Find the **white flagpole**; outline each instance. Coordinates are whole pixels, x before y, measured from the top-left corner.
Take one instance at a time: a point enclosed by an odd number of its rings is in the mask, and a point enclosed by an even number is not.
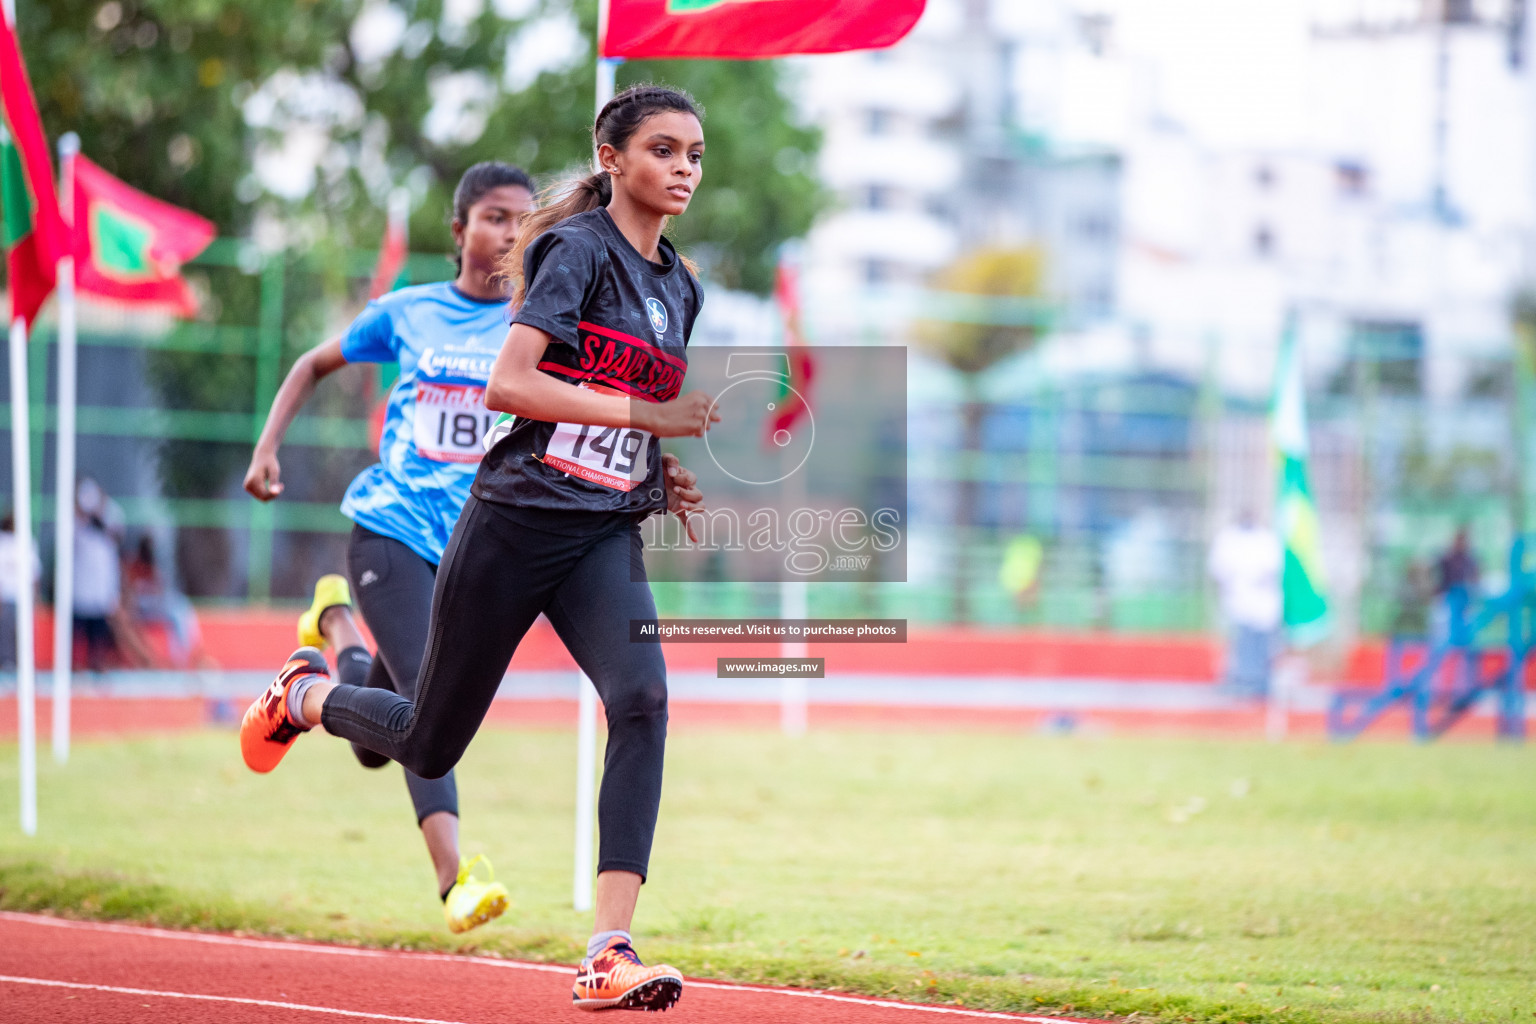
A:
[[[31,575],[33,542],[30,501],[30,443],[27,382],[26,324],[14,314],[15,286],[12,282],[13,313],[9,333],[9,357],[13,475],[13,510],[17,556],[15,562],[17,594],[17,703],[19,752],[20,826],[24,835],[35,835],[37,826],[35,725],[35,670],[33,644],[33,583]],[[14,0],[4,0],[3,12],[8,25],[14,27]]]
[[[409,223],[411,208],[411,194],[408,187],[398,186],[391,190],[388,199],[387,221],[391,229],[398,229],[404,248],[405,261],[408,266],[410,248]],[[386,290],[398,282],[400,274],[395,280],[385,285]]]
[[[17,607],[16,626],[18,725],[20,762],[20,827],[25,836],[35,835],[37,826],[35,726],[35,666],[34,662],[31,500],[28,399],[27,388],[27,330],[23,319],[13,316],[9,333],[9,357],[13,475],[13,514],[15,526]]]
[[[408,229],[411,199],[410,189],[400,186],[391,190],[388,199],[387,220],[392,227],[398,227],[403,237],[409,242]]]
[[[781,679],[780,706],[781,734],[791,738],[803,736],[808,731],[808,681],[802,676],[785,674]],[[806,619],[808,615],[808,584],[804,578],[782,580],[779,587],[780,614],[783,619]],[[787,507],[787,515],[794,516],[800,508],[807,504],[806,478],[797,468],[788,474],[782,493]],[[798,313],[791,309],[784,309],[784,345],[798,344],[803,340],[798,332],[799,326],[789,318]],[[805,641],[785,641],[781,643],[781,656],[785,658],[806,658],[808,651]],[[780,450],[787,459],[790,447]],[[786,377],[785,383],[790,384],[792,377]]]
[[[595,830],[596,740],[597,694],[591,681],[584,672],[578,674],[579,698],[578,702],[577,783],[575,822],[575,850],[573,870],[573,908],[579,912],[590,911],[593,907]]]
[[[808,682],[804,677],[786,674],[781,681],[781,733],[788,737],[799,737],[806,733],[808,726]],[[807,584],[804,579],[781,581],[780,586],[781,617],[785,619],[807,619]],[[805,641],[785,641],[781,642],[781,656],[787,658],[805,658],[808,650]]]
[[[579,912],[589,911],[593,907],[596,779],[596,738],[597,694],[589,678],[582,672],[579,679],[577,765],[575,824],[575,851],[573,873],[573,907]],[[607,22],[607,0],[600,0],[597,40],[596,79],[594,116],[614,96],[616,61],[601,57],[601,45]]]
[[[72,624],[75,519],[74,498],[76,467],[77,340],[75,260],[72,251],[58,262],[59,326],[57,360],[57,381],[55,555],[53,661],[53,753],[58,764],[67,763],[70,750],[73,635]],[[80,147],[79,136],[69,131],[57,143],[60,160],[60,203],[67,230],[72,233],[74,218],[74,161]]]
[[[410,190],[403,186],[397,186],[390,191],[387,201],[386,224],[386,233],[383,243],[386,247],[391,234],[398,230],[404,245],[405,256],[408,261],[409,254],[409,219],[411,199]],[[370,299],[380,298],[394,287],[398,280],[398,273],[395,280],[371,282],[376,294],[370,294]],[[380,258],[381,267],[385,256],[385,251],[381,247]]]
[[[804,677],[787,674],[781,678],[780,713],[781,734],[791,738],[803,736],[808,731],[808,682]],[[808,584],[804,578],[782,580],[779,585],[781,618],[788,620],[805,620],[808,616]],[[791,472],[782,492],[787,506],[787,515],[794,516],[798,510],[807,504],[805,478],[799,470]],[[807,644],[803,641],[786,640],[781,642],[781,658],[806,658],[808,651]]]

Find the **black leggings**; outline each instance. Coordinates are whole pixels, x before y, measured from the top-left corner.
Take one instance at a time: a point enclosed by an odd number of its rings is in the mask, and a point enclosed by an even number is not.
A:
[[[518,643],[542,611],[603,700],[609,733],[598,805],[600,833],[599,871],[624,870],[646,876],[661,791],[667,716],[665,664],[658,644],[629,643],[630,619],[655,619],[655,607],[644,571],[639,525],[628,515],[515,508],[470,498],[459,518],[436,579],[429,635],[414,703],[385,689],[338,686],[325,699],[322,720],[327,730],[395,760],[426,779],[445,776],[458,762],[486,715]]]
[[[338,681],[386,690],[413,701],[425,646],[437,567],[400,541],[379,534],[361,526],[354,526],[348,545],[347,565],[353,593],[378,647],[377,657],[371,657],[361,647],[338,652]],[[455,779],[451,772],[432,780],[405,770],[405,777],[418,824],[430,814],[446,811],[458,816],[459,810]],[[355,743],[354,752],[367,767],[380,767],[388,760]]]

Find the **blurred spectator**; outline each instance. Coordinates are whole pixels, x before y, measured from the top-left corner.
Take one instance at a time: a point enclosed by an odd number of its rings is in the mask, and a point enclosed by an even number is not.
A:
[[[13,514],[7,512],[0,522],[0,669],[15,670],[17,658],[17,602],[19,595],[17,584],[17,562],[19,554]],[[31,554],[31,578],[34,591],[41,574],[41,564],[36,543],[34,539]]]
[[[77,504],[74,544],[73,599],[72,613],[75,634],[85,647],[85,667],[94,672],[102,671],[119,650],[111,619],[118,616],[122,583],[119,547],[124,521],[121,510],[92,478],[82,478],[77,486]]]
[[[153,538],[147,533],[139,538],[133,557],[125,569],[127,609],[136,626],[155,625],[165,627],[168,652],[173,668],[188,668],[200,651],[201,641],[196,615],[189,600],[168,582],[158,566]]]
[[[1267,696],[1283,608],[1282,581],[1284,554],[1280,538],[1273,530],[1258,524],[1252,512],[1244,509],[1235,523],[1223,528],[1213,541],[1207,569],[1219,588],[1221,610],[1229,633],[1224,685],[1241,696],[1263,699]]]
[[[1472,596],[1480,581],[1480,565],[1470,547],[1468,528],[1463,524],[1456,530],[1449,548],[1438,557],[1435,564],[1434,594],[1438,600],[1435,635],[1437,639],[1457,636],[1461,631]]]
[[[1164,511],[1154,508],[1140,508],[1116,527],[1106,540],[1103,549],[1103,568],[1105,583],[1113,598],[1165,593],[1178,574],[1174,530]]]
[[[1435,589],[1428,566],[1416,559],[1408,562],[1404,569],[1395,598],[1395,610],[1390,631],[1394,638],[1426,638],[1429,634],[1430,607]]]
[[[1044,549],[1040,540],[1031,534],[1024,533],[1013,537],[1005,547],[999,571],[999,584],[1013,596],[1018,607],[1034,606],[1038,597],[1040,573],[1043,561]]]

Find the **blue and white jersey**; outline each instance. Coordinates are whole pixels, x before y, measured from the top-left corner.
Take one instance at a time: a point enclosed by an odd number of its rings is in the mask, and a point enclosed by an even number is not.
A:
[[[341,339],[342,354],[348,362],[399,362],[400,376],[390,394],[380,446],[380,462],[363,471],[351,484],[340,507],[343,514],[365,528],[402,542],[435,565],[441,561],[444,549],[468,495],[482,454],[481,440],[496,416],[484,407],[484,389],[508,330],[507,303],[474,300],[445,282],[400,289],[370,303]]]

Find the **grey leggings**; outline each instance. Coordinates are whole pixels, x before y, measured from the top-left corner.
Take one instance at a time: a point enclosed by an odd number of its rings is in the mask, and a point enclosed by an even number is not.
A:
[[[338,652],[338,680],[343,683],[374,687],[412,701],[425,646],[437,567],[402,542],[355,525],[348,546],[348,571],[355,599],[379,649],[375,658],[359,647]],[[424,778],[407,769],[404,774],[418,823],[431,814],[444,811],[458,816],[459,810],[455,779],[451,771],[438,778]],[[389,760],[354,743],[354,753],[366,767],[380,767]]]
[[[624,870],[646,876],[660,798],[667,719],[666,667],[658,644],[629,642],[630,619],[655,619],[655,606],[645,577],[638,523],[628,514],[514,508],[470,498],[458,521],[437,576],[429,635],[414,701],[383,689],[338,686],[327,696],[321,718],[327,730],[395,760],[426,779],[446,775],[460,759],[488,711],[516,647],[540,613],[545,614],[602,699],[609,727],[598,809],[600,832],[599,871]]]

